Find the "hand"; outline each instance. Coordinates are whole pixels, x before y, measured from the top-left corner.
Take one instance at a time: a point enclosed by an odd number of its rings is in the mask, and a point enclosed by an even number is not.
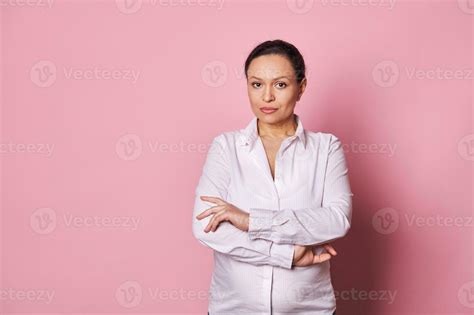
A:
[[[210,231],[215,232],[220,222],[224,221],[228,221],[232,224],[239,229],[243,231],[248,231],[249,225],[249,214],[246,212],[223,200],[217,197],[200,196],[201,200],[211,202],[217,204],[217,206],[212,207],[199,214],[196,218],[200,220],[210,215],[214,214],[212,218],[204,230],[206,233]]]
[[[329,253],[325,252],[317,255],[313,252],[313,245],[305,246],[298,245],[294,244],[295,248],[293,260],[293,266],[309,266],[315,264],[324,262],[332,258],[331,253],[334,257],[337,253],[333,247],[329,244],[319,245],[317,246],[323,246]]]

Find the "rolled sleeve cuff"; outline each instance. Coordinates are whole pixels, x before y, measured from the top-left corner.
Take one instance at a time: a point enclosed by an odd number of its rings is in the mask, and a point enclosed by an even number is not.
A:
[[[272,225],[274,212],[273,210],[254,208],[250,208],[249,213],[249,227],[248,232],[250,239],[263,238],[268,238],[272,231]]]
[[[282,244],[274,243],[271,245],[270,252],[270,256],[274,263],[279,266],[286,269],[290,269],[292,268],[294,252],[294,245],[292,244]]]

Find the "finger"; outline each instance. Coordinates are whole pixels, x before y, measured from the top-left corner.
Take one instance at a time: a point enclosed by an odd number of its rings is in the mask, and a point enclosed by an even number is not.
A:
[[[199,220],[203,219],[204,218],[221,210],[224,207],[221,205],[217,205],[219,206],[214,206],[204,211],[195,217]]]
[[[210,231],[215,220],[216,220],[216,216],[221,212],[219,212],[215,214],[214,215],[209,222],[204,231],[206,232],[206,233]]]
[[[214,225],[217,224],[221,223],[219,221],[216,223],[216,220],[219,220],[219,215],[222,212],[219,212],[215,214],[214,215],[210,221],[209,222],[205,230],[205,232],[208,232],[214,229],[215,232]]]
[[[324,248],[330,253],[335,256],[336,254],[337,256],[337,253],[333,247],[331,245],[327,244],[323,246],[325,247]]]
[[[211,231],[214,232],[216,231],[220,222],[225,221],[227,217],[227,213],[224,211],[221,212],[215,215],[215,219],[211,227]]]
[[[221,198],[209,196],[200,196],[200,199],[204,201],[207,201],[221,205],[225,203]]]
[[[321,263],[331,259],[331,255],[328,253],[322,253],[319,255],[315,255],[313,258],[313,264],[317,263]]]
[[[205,229],[204,230],[206,233],[210,231],[212,224],[216,215],[215,213],[212,218],[209,221]]]

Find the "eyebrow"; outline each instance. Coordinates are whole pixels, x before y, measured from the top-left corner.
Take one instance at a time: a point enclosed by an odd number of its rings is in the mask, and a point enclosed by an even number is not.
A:
[[[285,78],[289,80],[291,80],[289,77],[285,76],[281,76],[273,79],[273,80],[282,79],[280,78]],[[263,79],[253,76],[249,77],[252,78],[254,78],[259,80],[263,80]]]

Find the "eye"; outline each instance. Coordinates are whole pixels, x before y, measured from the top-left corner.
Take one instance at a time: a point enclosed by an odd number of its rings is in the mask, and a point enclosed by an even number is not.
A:
[[[259,84],[260,86],[260,83],[258,82],[253,82],[251,85],[254,87],[256,87],[255,84]],[[258,85],[257,89],[259,87]]]
[[[282,82],[278,82],[277,85],[281,85],[278,87],[283,88],[287,86],[287,84],[283,82]]]

